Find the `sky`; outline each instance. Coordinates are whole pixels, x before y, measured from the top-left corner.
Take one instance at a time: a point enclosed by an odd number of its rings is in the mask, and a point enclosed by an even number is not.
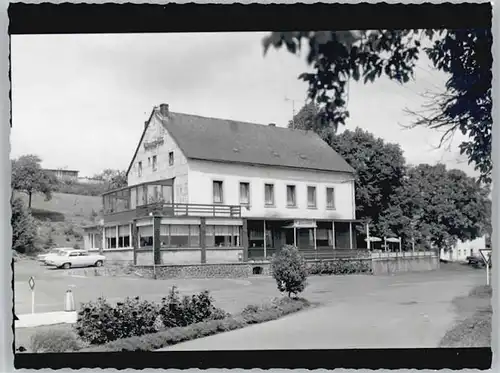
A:
[[[44,168],[63,168],[79,170],[81,176],[91,176],[107,168],[127,169],[152,108],[162,103],[168,103],[171,111],[264,124],[273,123],[284,127],[304,103],[308,85],[297,78],[300,73],[310,70],[303,55],[293,55],[284,50],[271,50],[264,56],[261,40],[267,33],[242,33],[142,34],[16,35],[11,37],[12,108],[11,159],[27,153],[41,156]],[[449,168],[459,168],[474,176],[478,176],[457,149],[461,139],[458,135],[448,149],[436,149],[442,133],[424,128],[404,129],[414,119],[403,112],[406,107],[417,111],[425,101],[419,95],[427,90],[443,91],[446,75],[432,69],[428,60],[420,59],[415,74],[415,80],[403,86],[384,78],[368,84],[350,82],[348,106],[350,113],[345,129],[362,128],[387,141],[400,144],[409,164],[444,162]]]

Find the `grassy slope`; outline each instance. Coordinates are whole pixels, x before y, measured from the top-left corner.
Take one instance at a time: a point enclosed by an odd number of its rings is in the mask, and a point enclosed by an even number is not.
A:
[[[99,197],[58,193],[54,193],[51,200],[45,201],[44,196],[40,195],[33,196],[32,201],[32,212],[34,216],[39,224],[39,239],[38,246],[42,248],[46,245],[49,235],[52,235],[53,242],[55,247],[71,247],[77,244],[83,247],[83,226],[90,225],[97,221],[92,219],[92,212],[100,213],[101,207],[101,198]],[[18,194],[27,203],[29,198],[24,194]]]
[[[473,289],[468,296],[455,298],[453,301],[458,317],[457,322],[453,328],[449,330],[443,338],[440,344],[441,347],[491,347],[492,320],[491,287],[484,286],[480,286]]]

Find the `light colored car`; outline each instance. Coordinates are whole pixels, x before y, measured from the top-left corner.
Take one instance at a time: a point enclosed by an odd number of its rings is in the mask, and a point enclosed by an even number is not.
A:
[[[54,266],[58,268],[62,268],[67,269],[74,267],[85,267],[94,266],[99,267],[103,265],[105,260],[105,256],[95,253],[90,253],[85,250],[73,250],[71,251],[61,251],[56,255],[51,256],[46,259],[46,264],[50,266]]]
[[[37,260],[38,260],[43,263],[45,263],[48,257],[49,258],[51,256],[57,255],[62,251],[74,251],[78,249],[71,248],[67,247],[69,248],[57,248],[53,249],[47,253],[41,254],[37,256]]]

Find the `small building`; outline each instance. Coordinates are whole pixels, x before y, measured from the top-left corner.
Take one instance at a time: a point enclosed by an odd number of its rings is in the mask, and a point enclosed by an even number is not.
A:
[[[52,175],[61,181],[74,181],[74,182],[78,181],[78,177],[79,171],[75,170],[59,169],[44,169],[44,171]]]
[[[466,262],[468,256],[474,256],[481,257],[480,250],[488,248],[487,241],[488,241],[487,236],[483,236],[474,240],[464,241],[459,241],[451,250],[447,251],[441,249],[440,255],[440,259],[443,260],[453,262]]]
[[[227,263],[268,258],[285,244],[293,244],[306,254],[317,256],[322,253],[328,255],[367,247],[363,238],[356,233],[364,231],[355,217],[354,172],[347,162],[314,132],[171,112],[166,103],[152,110],[127,171],[128,186],[102,195],[104,215],[102,225],[86,228],[86,249],[103,249],[104,254],[114,259],[131,261],[138,264],[164,264]]]

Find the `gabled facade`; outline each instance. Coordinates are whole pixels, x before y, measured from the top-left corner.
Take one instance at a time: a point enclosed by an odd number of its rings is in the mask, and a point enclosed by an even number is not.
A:
[[[268,257],[285,244],[295,244],[306,253],[315,256],[354,249],[363,246],[356,233],[354,186],[354,170],[331,148],[312,132],[169,112],[169,105],[163,104],[153,109],[127,171],[128,187],[103,195],[104,215],[104,236],[99,236],[99,227],[88,228],[88,245],[98,247],[107,252],[138,264],[147,264],[154,260],[157,264],[220,263],[234,262]]]

